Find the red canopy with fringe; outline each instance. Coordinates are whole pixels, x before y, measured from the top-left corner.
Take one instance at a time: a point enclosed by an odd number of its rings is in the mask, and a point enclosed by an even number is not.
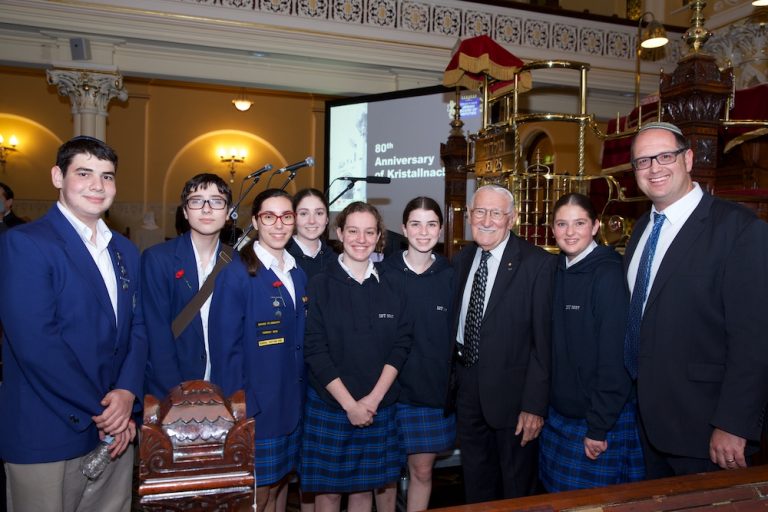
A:
[[[482,35],[464,40],[459,45],[444,73],[443,85],[450,87],[461,86],[470,89],[477,89],[482,86],[484,81],[483,76],[488,75],[490,84],[489,91],[494,96],[511,91],[514,86],[514,77],[525,63],[486,35]],[[519,79],[518,91],[523,92],[531,89],[531,76],[528,72],[520,74]]]

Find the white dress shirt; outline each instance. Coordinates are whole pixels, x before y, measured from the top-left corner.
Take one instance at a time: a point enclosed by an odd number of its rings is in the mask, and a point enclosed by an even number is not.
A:
[[[463,338],[465,325],[465,321],[470,300],[471,292],[475,274],[479,266],[482,252],[482,248],[478,247],[473,260],[464,289],[462,300],[458,329],[456,338],[457,343],[463,345],[464,341]],[[488,273],[485,290],[483,311],[485,312],[495,281],[503,254],[510,237],[509,232],[506,238],[493,249],[490,252],[491,254],[487,261],[488,269]]]
[[[653,228],[653,213],[663,213],[666,218],[662,226],[651,267],[651,271],[646,299],[650,294],[654,280],[666,252],[683,226],[702,199],[703,193],[698,183],[694,182],[694,188],[684,196],[661,212],[652,207],[651,214],[651,219],[648,223],[639,240],[627,270],[627,281],[630,291],[633,291],[639,265],[643,250]],[[644,302],[643,311],[645,306]]]
[[[283,267],[281,268],[277,259],[265,249],[261,247],[257,240],[253,246],[256,255],[262,263],[264,267],[273,271],[288,292],[292,300],[295,308],[296,302],[295,287],[290,272],[293,268],[297,268],[295,259],[287,250],[283,249]]]
[[[117,320],[117,278],[108,247],[113,234],[102,219],[98,219],[96,226],[96,232],[95,243],[91,241],[93,235],[93,231],[64,206],[61,202],[57,202],[57,206],[61,212],[74,228],[83,242],[94,261],[101,275],[107,290],[114,312],[116,322]]]
[[[210,380],[210,372],[211,370],[209,344],[208,325],[209,314],[213,293],[212,291],[200,309],[206,355],[206,364],[204,380]],[[207,266],[204,269],[201,264],[202,260],[194,243],[192,245],[197,267],[198,283],[198,290],[202,287],[205,281],[213,270],[217,261],[220,248],[220,244],[218,244]]]

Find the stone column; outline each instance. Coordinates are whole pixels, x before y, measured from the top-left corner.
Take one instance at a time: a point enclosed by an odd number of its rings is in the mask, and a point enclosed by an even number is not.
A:
[[[107,108],[110,101],[115,98],[125,102],[129,96],[123,85],[123,78],[119,73],[97,72],[69,69],[52,69],[47,71],[47,79],[49,84],[57,86],[59,94],[63,96],[69,96],[72,107],[74,130],[74,136],[83,135],[91,136],[106,141],[106,128]]]

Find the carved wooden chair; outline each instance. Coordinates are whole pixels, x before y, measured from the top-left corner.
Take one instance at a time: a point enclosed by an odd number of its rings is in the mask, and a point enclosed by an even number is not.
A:
[[[146,511],[238,511],[253,510],[254,498],[254,419],[247,419],[244,393],[240,390],[225,400],[219,387],[208,382],[199,380],[185,382],[174,388],[162,402],[150,394],[145,397],[144,412],[144,423],[141,429],[139,483],[140,505]]]

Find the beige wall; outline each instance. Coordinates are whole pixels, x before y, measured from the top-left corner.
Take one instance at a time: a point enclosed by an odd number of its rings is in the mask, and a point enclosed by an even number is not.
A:
[[[217,149],[234,147],[247,149],[246,163],[237,166],[234,187],[236,197],[243,176],[269,162],[276,168],[313,155],[317,163],[314,168],[299,171],[297,179],[287,188],[290,193],[308,185],[323,189],[324,98],[311,95],[272,91],[248,91],[254,106],[246,113],[236,111],[230,101],[241,91],[231,88],[125,77],[124,83],[129,95],[127,102],[113,101],[108,108],[107,141],[118,151],[119,159],[117,200],[110,212],[110,220],[116,229],[137,234],[145,211],[152,210],[165,236],[173,236],[174,211],[184,182],[197,172],[214,172],[229,180],[228,168],[218,160]],[[73,135],[69,100],[59,96],[55,88],[47,85],[44,70],[0,68],[0,134],[15,132],[20,141],[19,151],[11,155],[6,172],[0,178],[15,190],[17,198],[16,213],[33,218],[43,214],[58,195],[50,182],[50,172],[58,145]],[[577,125],[569,123],[539,123],[521,128],[521,141],[525,147],[538,131],[547,133],[555,145],[555,172],[577,174]],[[586,172],[595,175],[600,170],[601,142],[588,131],[586,141]],[[241,207],[241,227],[247,222],[253,192]],[[266,175],[254,191],[266,188]],[[280,186],[283,180],[279,177],[272,181],[272,186]]]
[[[235,147],[247,150],[246,162],[236,166],[235,195],[246,173],[270,163],[276,168],[313,156],[317,163],[314,168],[301,170],[287,189],[292,192],[308,185],[323,189],[324,97],[275,91],[249,91],[248,95],[254,103],[248,112],[238,112],[230,102],[240,90],[226,87],[187,84],[127,77],[124,82],[130,98],[125,102],[111,101],[107,123],[107,142],[115,148],[119,156],[117,200],[111,211],[111,218],[117,229],[135,231],[140,225],[144,211],[152,210],[168,236],[173,235],[173,215],[183,183],[197,172],[214,172],[229,180],[228,166],[219,161],[217,149]],[[55,88],[47,85],[44,71],[0,67],[0,133],[7,137],[13,132],[19,139],[19,149],[8,158],[7,170],[0,177],[13,188],[17,199],[16,212],[34,218],[43,213],[58,195],[50,182],[50,169],[54,163],[56,148],[74,134],[69,99],[59,96]],[[249,197],[266,187],[267,179],[265,175]],[[280,186],[284,180],[280,177],[272,181],[271,186]],[[248,203],[247,199],[241,211],[247,218]]]

